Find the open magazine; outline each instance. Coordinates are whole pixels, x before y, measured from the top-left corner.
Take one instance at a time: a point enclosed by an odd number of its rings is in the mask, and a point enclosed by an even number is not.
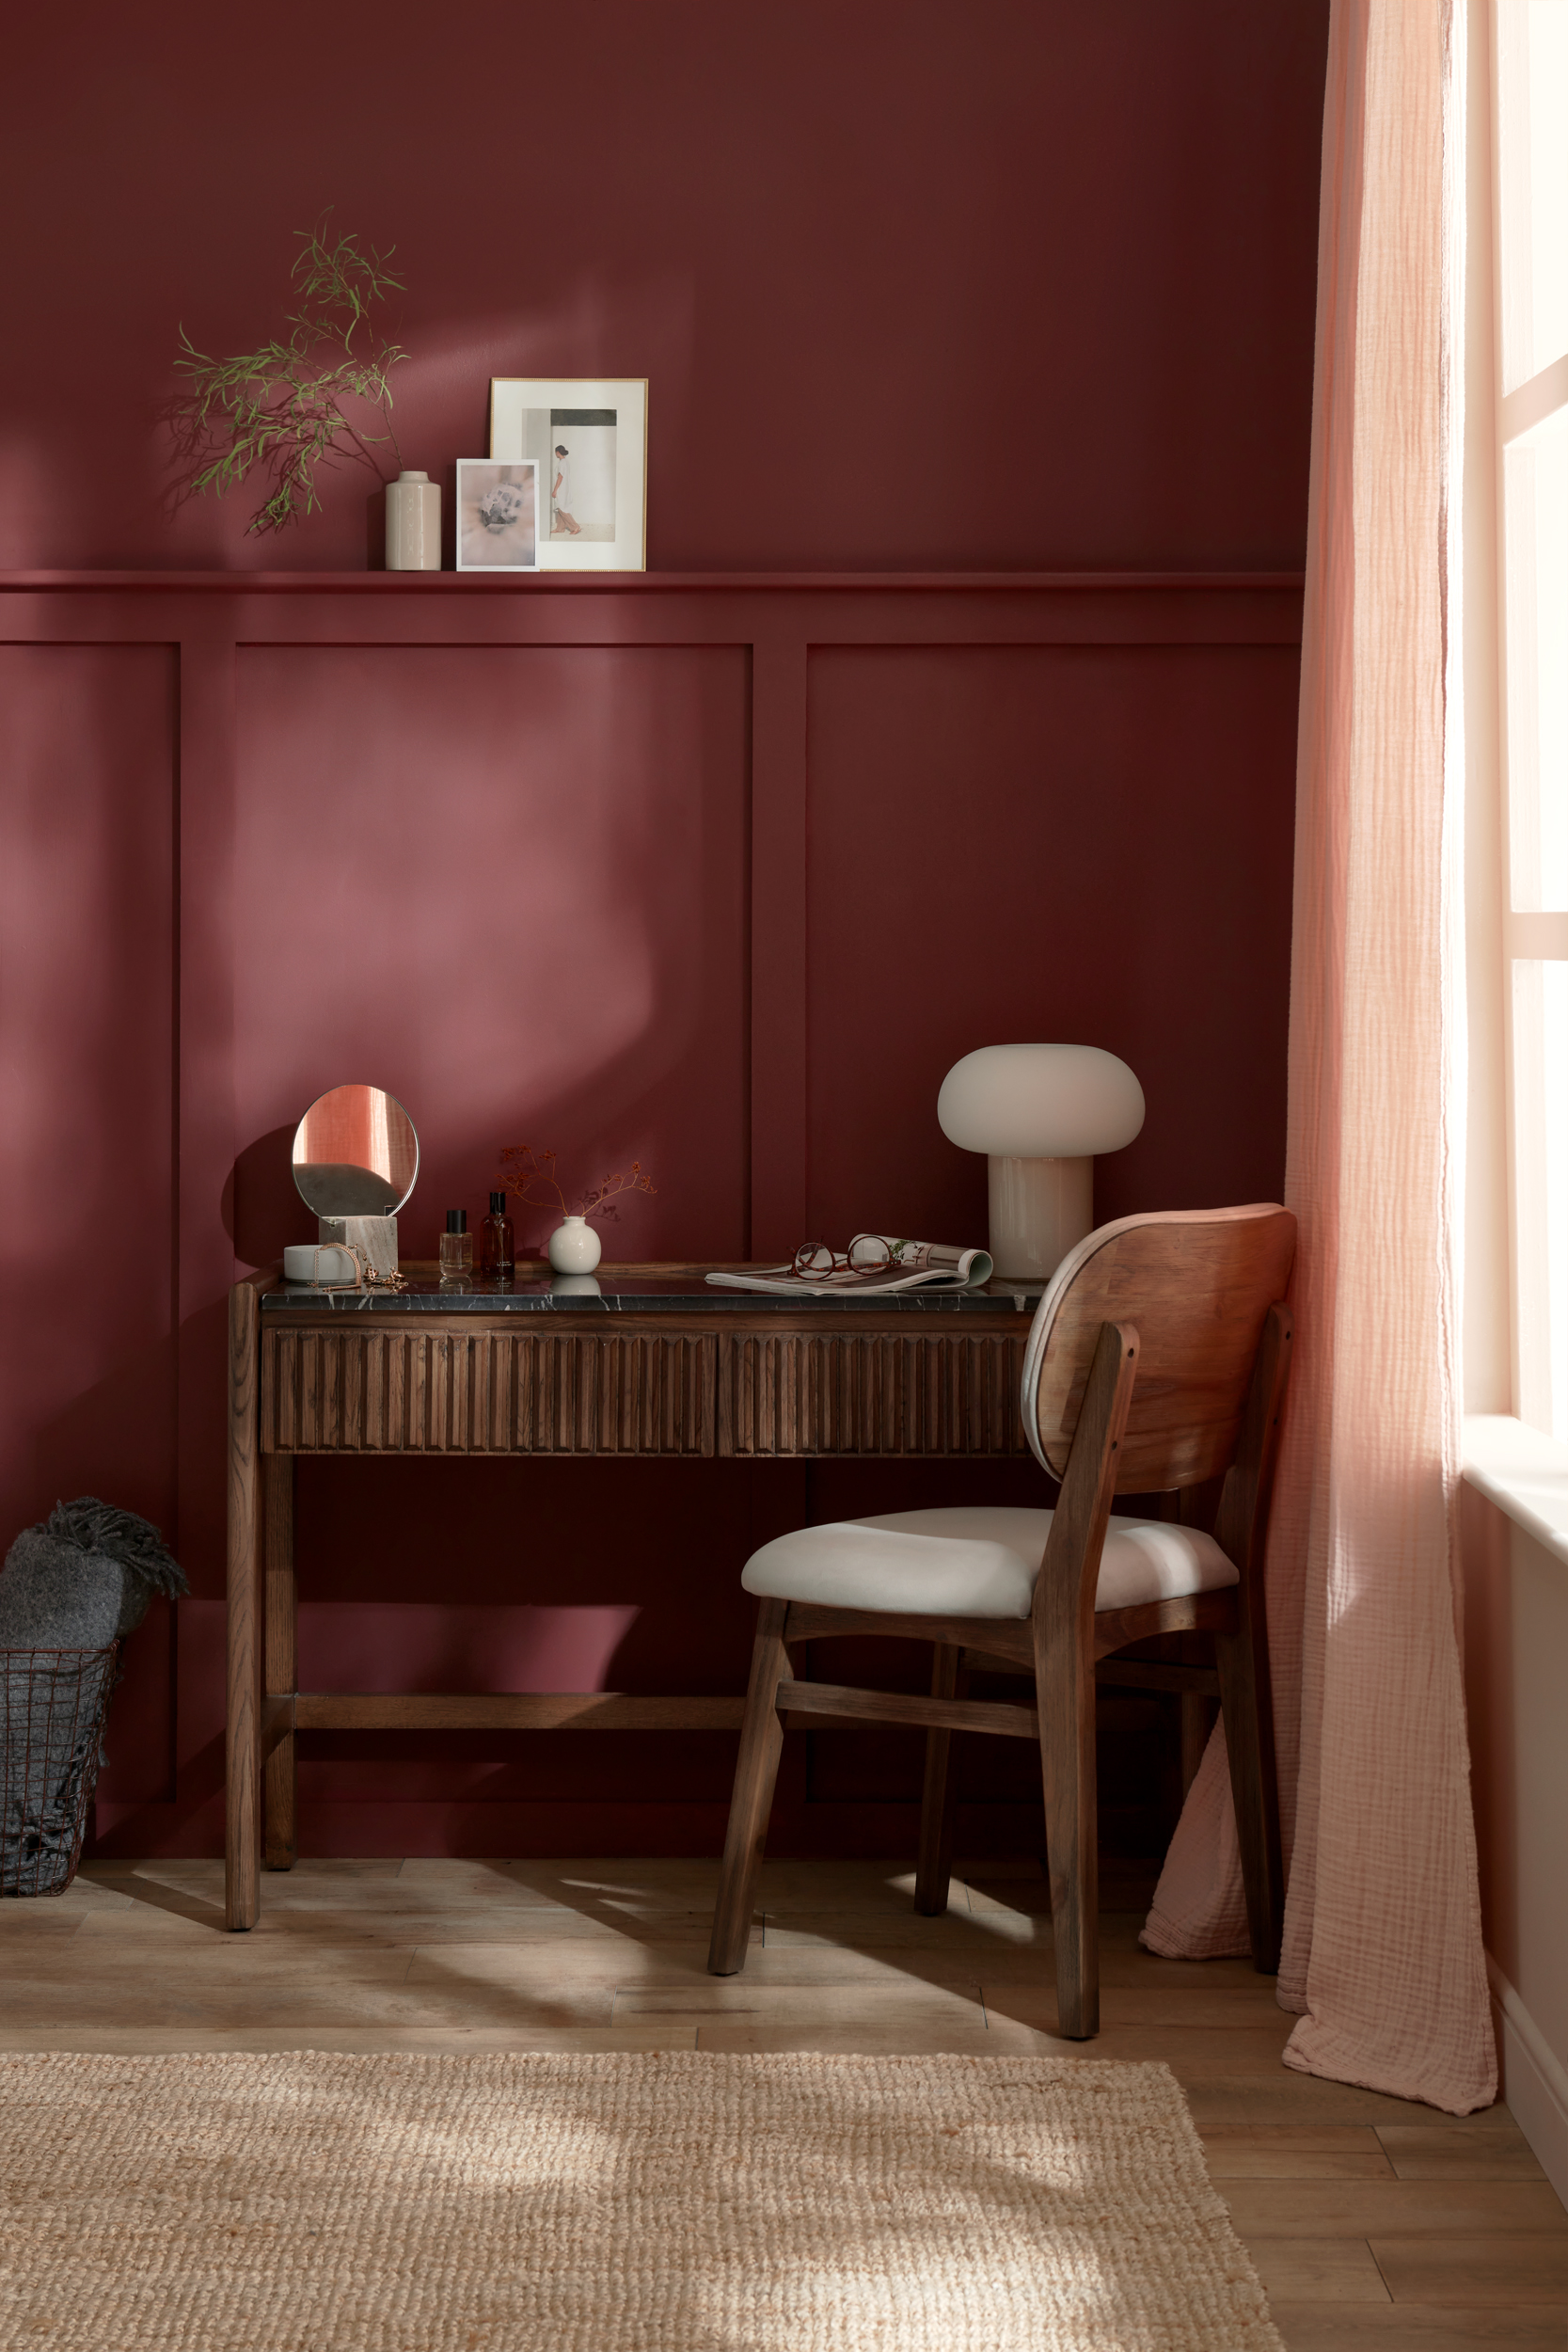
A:
[[[972,1289],[985,1285],[992,1274],[992,1258],[984,1250],[864,1233],[855,1235],[843,1258],[824,1248],[812,1253],[802,1248],[793,1263],[743,1273],[708,1272],[707,1283],[744,1291],[790,1295],[873,1295],[918,1288]]]

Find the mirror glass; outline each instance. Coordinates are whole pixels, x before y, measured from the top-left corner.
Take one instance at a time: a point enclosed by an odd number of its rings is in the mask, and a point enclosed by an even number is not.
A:
[[[413,1191],[419,1162],[418,1137],[412,1122],[400,1102],[382,1089],[361,1085],[344,1085],[327,1091],[311,1105],[298,1125],[293,1146],[293,1177],[302,1199],[318,1217],[395,1215]]]

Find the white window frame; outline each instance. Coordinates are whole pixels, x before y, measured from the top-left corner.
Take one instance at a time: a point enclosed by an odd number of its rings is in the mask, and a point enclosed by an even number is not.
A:
[[[1546,997],[1560,1003],[1562,983],[1546,967],[1568,964],[1568,907],[1548,911],[1514,900],[1544,895],[1525,881],[1528,831],[1540,835],[1528,805],[1538,790],[1568,791],[1568,777],[1538,777],[1533,748],[1515,728],[1515,757],[1510,761],[1510,709],[1534,691],[1537,630],[1534,566],[1522,532],[1509,528],[1508,456],[1568,428],[1568,351],[1511,385],[1508,353],[1518,348],[1520,285],[1528,270],[1530,199],[1528,140],[1511,136],[1510,94],[1528,72],[1528,0],[1490,0],[1494,450],[1497,549],[1497,748],[1499,773],[1502,1020],[1507,1125],[1513,1411],[1527,1425],[1568,1440],[1568,1200],[1556,1197],[1568,1179],[1562,1138],[1568,1131],[1568,1069],[1548,1067],[1542,1045]],[[1523,264],[1504,246],[1511,234],[1525,250]],[[1547,1],[1568,24],[1568,0]],[[1568,679],[1568,642],[1558,654]]]

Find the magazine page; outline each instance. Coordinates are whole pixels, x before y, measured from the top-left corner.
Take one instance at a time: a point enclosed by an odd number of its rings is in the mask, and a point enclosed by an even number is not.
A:
[[[840,1255],[820,1245],[814,1252],[803,1248],[794,1262],[744,1273],[710,1272],[705,1279],[712,1285],[776,1295],[813,1296],[884,1294],[920,1288],[979,1289],[991,1278],[992,1261],[988,1251],[863,1232],[853,1237],[847,1251]]]

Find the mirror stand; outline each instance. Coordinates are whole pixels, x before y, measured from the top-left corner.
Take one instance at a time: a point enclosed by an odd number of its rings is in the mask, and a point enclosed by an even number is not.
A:
[[[345,1244],[360,1250],[372,1269],[388,1277],[397,1274],[399,1262],[398,1224],[395,1215],[379,1216],[319,1216],[319,1242],[324,1245]]]

